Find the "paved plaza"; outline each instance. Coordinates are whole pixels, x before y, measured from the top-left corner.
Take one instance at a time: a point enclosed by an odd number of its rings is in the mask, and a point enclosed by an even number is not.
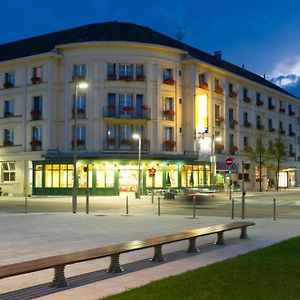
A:
[[[195,255],[183,253],[188,241],[163,246],[163,252],[167,261],[163,263],[150,263],[149,259],[152,255],[153,249],[132,252],[120,256],[120,262],[126,271],[121,274],[109,274],[105,271],[109,264],[109,258],[71,265],[66,267],[66,276],[70,284],[67,288],[55,289],[49,287],[49,283],[52,279],[53,269],[0,280],[0,299],[87,299],[97,299],[135,287],[140,286],[149,282],[197,268],[231,257],[270,245],[293,236],[299,235],[300,219],[294,219],[280,218],[275,221],[271,218],[250,219],[257,224],[248,229],[249,239],[245,240],[238,239],[240,231],[225,232],[226,246],[214,246],[215,235],[196,239],[201,252]],[[36,213],[26,214],[18,213],[0,213],[0,249],[1,265],[20,261],[76,251],[171,233],[190,229],[231,222],[231,218],[202,216],[194,219],[181,215],[163,215],[159,216],[149,212],[133,214],[128,217],[118,213],[107,211],[102,214],[96,212],[88,215],[84,213],[73,214],[69,212],[55,213]]]

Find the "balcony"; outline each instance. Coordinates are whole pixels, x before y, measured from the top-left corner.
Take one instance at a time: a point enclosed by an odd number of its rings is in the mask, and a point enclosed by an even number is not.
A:
[[[247,104],[251,103],[252,99],[249,97],[244,97],[244,99],[243,99],[245,103],[249,103]]]
[[[233,99],[237,97],[238,94],[236,93],[238,92],[232,91],[229,93],[229,97]]]
[[[294,116],[295,114],[295,112],[293,111],[289,111],[288,115],[289,113],[289,116]]]
[[[216,143],[215,146],[215,151],[217,154],[221,154],[224,149],[224,145],[222,144],[220,144]]]
[[[278,130],[279,134],[284,135],[285,135],[285,130],[281,129]]]
[[[175,80],[171,78],[167,78],[163,80],[163,83],[166,84],[171,85],[175,85]]]
[[[244,146],[244,151],[247,152],[251,152],[253,150],[252,147],[247,145],[248,146]]]
[[[215,119],[216,125],[220,126],[220,122],[221,124],[224,120],[225,119],[221,116],[216,116]]]
[[[8,147],[9,146],[13,146],[13,144],[14,146],[13,141],[9,140],[4,140],[3,142],[3,146]]]
[[[176,114],[174,110],[168,109],[170,110],[164,110],[163,112],[164,120],[173,121],[174,121],[175,115]]]
[[[36,110],[32,110],[31,113],[31,120],[33,121],[37,120],[41,120],[42,118],[42,111]]]
[[[176,143],[176,141],[172,140],[167,140],[163,142],[163,150],[166,151],[175,151]]]
[[[269,130],[269,132],[275,132],[275,128],[271,127],[267,130]]]
[[[215,93],[219,94],[223,94],[224,91],[222,87],[216,87],[215,89]]]
[[[83,119],[86,118],[86,110],[83,108],[77,108],[77,116],[75,116],[79,119]],[[74,107],[72,110],[72,117],[73,119],[75,118]]]
[[[31,79],[32,84],[38,84],[42,83],[42,78],[41,78],[37,76],[33,76]]]
[[[41,151],[42,149],[42,144],[41,140],[33,140],[30,142],[31,150],[34,151]]]
[[[104,107],[103,112],[103,117],[106,118],[130,119],[139,119],[150,120],[151,118],[151,110],[149,107],[145,106],[141,106],[141,108],[137,109],[133,107],[125,107],[121,109],[116,109],[116,105],[109,105],[106,107]]]
[[[77,150],[85,150],[85,140],[79,139],[77,139]],[[72,147],[72,150],[74,150],[74,139],[71,143]]]
[[[209,83],[203,82],[199,84],[199,87],[203,89],[208,90],[209,87],[208,84]]]
[[[136,140],[128,139],[118,139],[109,137],[104,140],[104,151],[138,151],[138,143]],[[142,139],[141,142],[141,150],[144,152],[149,152],[150,148],[150,141],[147,139]]]
[[[134,80],[133,77],[133,75],[119,75],[119,79],[120,81],[124,81],[129,82]]]
[[[230,145],[229,151],[230,155],[235,155],[238,150],[238,147],[236,145],[232,145],[231,147]]]
[[[294,152],[289,152],[289,157],[296,157],[296,153]]]
[[[115,74],[111,74],[107,75],[107,80],[111,81],[115,81],[117,79],[117,75]]]
[[[259,99],[256,103],[257,106],[260,107],[264,105],[264,102],[260,100]]]
[[[291,137],[295,137],[295,132],[289,132],[289,136]]]
[[[269,104],[268,107],[268,108],[270,111],[274,111],[275,107],[273,104]]]
[[[280,109],[279,107],[279,112],[281,113],[285,113],[286,109],[285,111],[285,108],[281,107]]]
[[[5,81],[3,85],[3,88],[6,89],[13,88],[14,86],[14,84],[13,83],[9,81]]]
[[[237,120],[233,119],[232,119],[230,120],[229,121],[229,125],[230,129],[234,129],[236,127],[234,126],[238,124]]]
[[[258,124],[257,125],[257,129],[260,130],[264,130],[264,125]]]
[[[8,112],[4,112],[3,117],[6,118],[13,117],[14,115],[14,113],[12,112],[6,111]]]
[[[249,128],[251,128],[252,124],[249,122],[244,122],[244,127]]]

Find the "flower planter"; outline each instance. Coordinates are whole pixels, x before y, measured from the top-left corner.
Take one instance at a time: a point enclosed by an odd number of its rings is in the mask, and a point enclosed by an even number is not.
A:
[[[145,76],[143,75],[137,75],[136,77],[136,81],[145,81]]]
[[[12,117],[14,115],[10,112],[6,112],[3,114],[4,118]]]
[[[229,95],[230,98],[236,98],[237,97],[237,93],[233,91],[233,93],[232,91]]]
[[[142,105],[141,108],[142,111],[147,112],[149,109],[150,108],[144,105]]]
[[[121,141],[121,145],[126,146],[132,146],[133,145],[133,141],[129,139],[122,139]]]
[[[263,130],[264,128],[264,126],[262,125],[258,125],[257,128],[259,130]]]
[[[275,128],[269,128],[269,132],[275,132]]]
[[[106,107],[110,110],[114,110],[116,107],[116,105],[111,104]]]
[[[221,116],[216,116],[215,119],[216,122],[220,123],[224,121],[224,118]]]
[[[43,143],[39,140],[32,140],[30,143],[30,144],[32,147],[41,146],[42,144]]]
[[[130,113],[134,112],[134,108],[132,107],[123,107],[123,111],[127,113]]]
[[[252,99],[249,97],[245,97],[244,100],[245,103],[251,103]]]
[[[256,105],[257,103],[257,107],[258,105],[259,107],[263,106],[264,102],[260,101],[257,101]]]
[[[200,88],[208,90],[208,86],[209,88],[208,83],[204,82],[202,83],[200,83],[199,86]]]
[[[273,111],[275,108],[275,106],[273,105],[269,105],[268,108],[269,110]]]
[[[231,146],[230,148],[230,152],[235,153],[238,149],[238,147],[234,145],[235,146]]]
[[[233,119],[229,121],[229,124],[233,126],[237,124],[238,122],[235,120]]]
[[[174,79],[168,78],[169,79],[164,79],[163,82],[164,84],[173,85],[175,84],[175,80]]]
[[[119,80],[125,81],[130,82],[128,81],[133,81],[133,76],[119,76]]]
[[[289,116],[294,116],[295,114],[295,112],[293,111],[289,111]]]
[[[292,152],[290,152],[289,155],[291,157],[295,157],[296,155],[296,153]]]
[[[220,151],[224,150],[224,145],[222,144],[215,144],[215,150],[218,152],[222,152]]]
[[[247,122],[243,125],[247,128],[251,128],[251,125],[253,125],[249,122]]]
[[[215,89],[215,93],[219,94],[223,94],[223,88],[222,87],[218,87]]]
[[[174,117],[175,115],[175,111],[171,110],[165,110],[164,113],[165,116]]]
[[[251,152],[252,151],[252,147],[250,146],[245,146],[244,149],[245,152]]]
[[[285,135],[283,134],[285,134],[285,130],[281,129],[279,129],[279,134]]]
[[[176,145],[176,141],[170,140],[165,141],[164,143],[167,148],[168,149],[173,150]]]
[[[3,146],[13,146],[13,142],[6,140],[3,142]]]
[[[281,113],[285,113],[285,108],[280,108],[279,111]]]
[[[106,140],[108,144],[114,144],[115,143],[115,139],[113,138],[107,138]]]
[[[4,82],[3,87],[4,89],[8,89],[13,87],[14,85],[10,82]]]
[[[42,82],[42,79],[39,77],[35,76],[34,75],[31,79],[32,84],[37,84]]]
[[[289,135],[291,137],[295,137],[295,133],[294,132],[290,132]]]
[[[118,77],[114,74],[109,75],[107,76],[107,80],[116,80],[117,78]]]

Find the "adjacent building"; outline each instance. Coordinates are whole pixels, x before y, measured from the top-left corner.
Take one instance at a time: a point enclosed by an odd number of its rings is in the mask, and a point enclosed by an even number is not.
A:
[[[245,188],[249,190],[257,190],[257,166],[247,157],[247,151],[255,147],[257,135],[261,135],[270,144],[280,135],[287,145],[289,158],[280,174],[280,186],[289,188],[300,184],[299,167],[299,126],[300,104],[299,99],[265,79],[249,71],[222,60],[220,51],[211,55],[142,26],[126,23],[111,22],[84,26],[0,45],[0,140],[1,188],[4,193],[18,194],[29,193],[40,195],[63,195],[72,193],[74,169],[74,143],[76,147],[79,195],[89,189],[91,195],[116,195],[124,191],[136,191],[138,178],[138,167],[141,162],[141,179],[142,193],[147,194],[153,183],[148,170],[155,169],[155,189],[197,187],[227,188],[230,179],[237,186],[241,185],[240,173],[244,170]],[[263,168],[263,188],[269,187],[274,180],[274,170]],[[74,78],[87,80],[89,86],[85,91],[75,87]],[[141,136],[141,161],[138,160],[139,144],[132,136],[135,132]],[[225,161],[228,156],[233,157],[234,163],[229,174]],[[74,126],[76,126],[76,139],[74,135]]]

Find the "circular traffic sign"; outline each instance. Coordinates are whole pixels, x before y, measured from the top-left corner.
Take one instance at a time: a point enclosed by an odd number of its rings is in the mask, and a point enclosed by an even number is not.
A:
[[[229,157],[227,157],[225,163],[226,161],[226,165],[229,167],[231,167],[233,164],[233,158]]]

